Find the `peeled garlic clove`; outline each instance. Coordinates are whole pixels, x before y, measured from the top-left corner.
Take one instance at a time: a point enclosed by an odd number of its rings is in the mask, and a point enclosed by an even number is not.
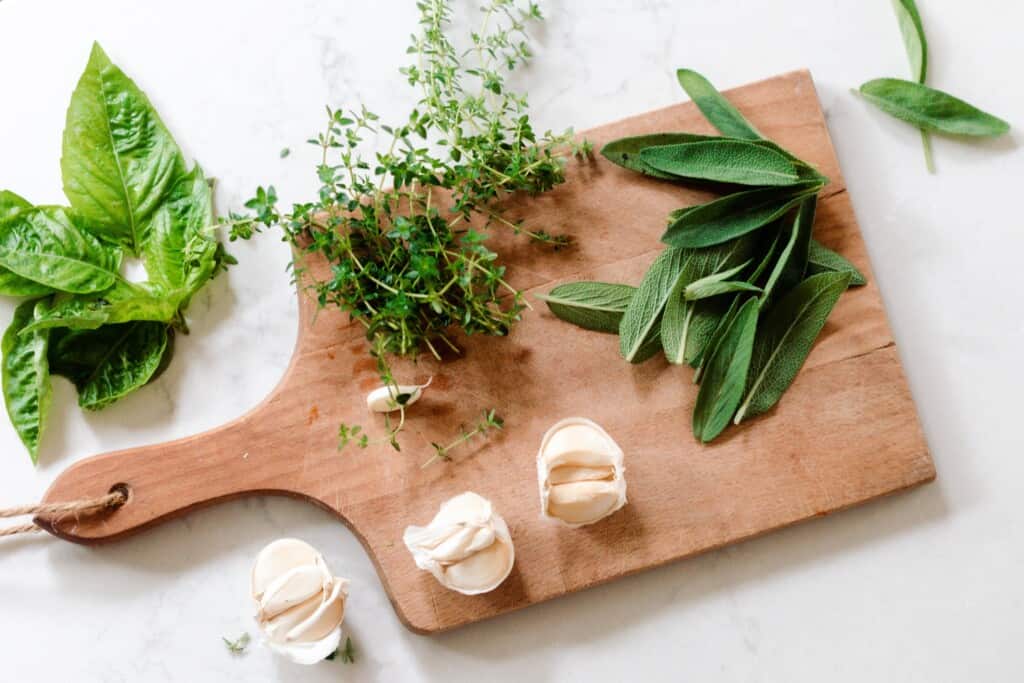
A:
[[[260,552],[252,572],[252,594],[257,606],[256,621],[268,647],[298,663],[312,664],[325,658],[335,651],[340,643],[348,581],[331,575],[321,554],[306,543],[293,539],[281,539],[270,544]]]
[[[407,526],[403,538],[418,567],[431,573],[445,587],[467,595],[474,595],[491,591],[503,582],[511,572],[514,562],[514,548],[507,525],[493,509],[490,501],[472,492],[466,492],[443,503],[437,514],[427,527]]]
[[[409,406],[419,400],[424,389],[430,385],[431,379],[420,385],[386,385],[373,390],[367,396],[366,401],[368,409],[373,412],[385,413],[397,410],[404,406]]]
[[[626,488],[622,450],[599,425],[585,418],[574,417],[562,420],[551,427],[543,438],[537,461],[542,515],[575,527],[593,523],[620,509],[626,502]]]

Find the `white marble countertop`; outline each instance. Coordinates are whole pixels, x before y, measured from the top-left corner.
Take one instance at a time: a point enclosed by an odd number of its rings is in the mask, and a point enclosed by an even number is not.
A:
[[[1018,207],[1024,158],[1012,139],[975,145],[935,139],[938,176],[925,173],[917,133],[865,106],[847,90],[872,77],[905,75],[908,67],[889,2],[577,0],[545,3],[549,20],[538,32],[537,61],[524,77],[541,127],[588,126],[680,100],[674,67],[692,65],[724,88],[806,66],[813,71],[939,474],[938,482],[920,490],[435,638],[415,636],[401,627],[361,546],[337,520],[305,503],[276,499],[250,499],[202,510],[121,543],[90,549],[39,537],[0,543],[0,680],[51,681],[461,680],[612,681],[1018,681],[1024,673],[1021,645],[1024,471],[1024,431],[1019,430],[1024,339],[1024,282],[1019,276],[1024,230]],[[62,201],[58,159],[65,107],[94,39],[146,89],[180,142],[218,180],[220,209],[235,207],[257,184],[272,181],[286,201],[315,189],[313,150],[302,143],[321,125],[323,105],[366,100],[387,118],[411,102],[396,73],[415,19],[412,0],[367,3],[350,0],[178,0],[170,4],[132,0],[3,0],[0,4],[0,59],[4,97],[0,112],[0,184],[41,203]],[[241,264],[202,293],[190,309],[193,334],[179,339],[175,361],[160,381],[99,414],[82,414],[69,384],[56,379],[54,404],[39,467],[34,470],[6,419],[0,419],[0,506],[35,501],[61,469],[90,454],[188,435],[235,418],[260,400],[284,372],[296,334],[296,304],[285,273],[286,245],[268,238],[232,247]],[[357,664],[327,663],[301,670],[255,645],[241,658],[229,655],[220,639],[249,629],[246,574],[260,546],[281,535],[299,536],[322,548],[335,571],[354,580],[347,622],[358,651]],[[1024,93],[1019,74],[1024,5],[997,0],[919,0],[932,47],[931,81],[1024,127]],[[13,306],[3,301],[0,319],[5,326]]]

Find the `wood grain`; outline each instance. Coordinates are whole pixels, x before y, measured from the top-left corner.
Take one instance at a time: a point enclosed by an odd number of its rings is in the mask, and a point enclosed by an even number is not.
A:
[[[935,474],[874,282],[844,295],[794,385],[774,411],[732,430],[709,447],[698,446],[689,432],[689,416],[696,393],[689,370],[669,366],[660,358],[636,367],[619,361],[615,337],[582,331],[554,318],[539,301],[507,339],[464,339],[464,354],[439,364],[429,359],[397,366],[402,382],[434,376],[433,386],[410,413],[402,454],[385,447],[337,452],[338,422],[361,423],[379,431],[379,419],[366,414],[362,398],[378,381],[360,332],[336,312],[323,311],[314,319],[315,305],[300,295],[300,332],[294,357],[279,386],[258,407],[232,424],[186,439],[91,457],[68,468],[46,493],[46,502],[92,497],[123,483],[131,490],[129,502],[110,516],[42,524],[59,537],[85,544],[116,539],[205,504],[251,494],[281,494],[305,498],[335,512],[361,540],[375,564],[400,618],[414,632],[432,633],[470,623],[738,541],[932,480]],[[658,240],[669,210],[708,199],[708,195],[628,173],[600,159],[570,167],[569,182],[546,196],[514,203],[509,210],[536,226],[577,236],[577,247],[556,254],[507,235],[495,236],[493,245],[503,256],[514,284],[532,293],[547,291],[556,282],[587,278],[636,283],[661,246]],[[539,517],[534,460],[542,434],[555,420],[574,414],[600,422],[625,449],[630,504],[593,527],[573,530],[546,523]],[[428,522],[442,501],[467,489],[491,498],[511,528],[518,558],[512,575],[497,591],[471,598],[442,589],[429,574],[418,571],[400,539],[406,524]],[[803,70],[729,91],[728,96],[769,136],[820,168],[833,179],[819,208],[816,234],[871,275],[868,259],[809,74]],[[711,131],[692,104],[681,104],[587,131],[596,146],[619,136],[669,130]],[[492,440],[456,452],[455,461],[421,469],[432,440],[444,440],[485,407],[495,407],[509,428]]]

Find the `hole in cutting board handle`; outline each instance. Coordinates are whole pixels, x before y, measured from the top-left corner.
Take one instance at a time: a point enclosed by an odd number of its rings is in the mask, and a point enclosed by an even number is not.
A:
[[[110,487],[107,494],[119,493],[124,497],[124,501],[116,507],[118,508],[122,507],[128,504],[132,496],[132,488],[128,483],[119,482]]]

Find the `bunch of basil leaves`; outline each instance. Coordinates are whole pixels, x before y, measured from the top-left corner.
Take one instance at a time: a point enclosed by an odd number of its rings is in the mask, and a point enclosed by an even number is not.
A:
[[[19,305],[2,339],[2,385],[8,416],[35,463],[51,397],[50,374],[65,376],[77,386],[80,407],[97,411],[151,381],[171,359],[173,330],[187,331],[183,314],[194,294],[221,269],[233,261],[215,237],[211,187],[198,165],[188,168],[182,153],[143,92],[95,44],[86,68],[72,96],[64,130],[61,166],[64,190],[69,206],[36,206],[10,191],[0,191],[0,295],[28,298]],[[130,282],[121,275],[123,257],[142,259],[148,276],[147,282]]]
[[[663,240],[668,246],[653,262],[638,287],[600,282],[576,282],[558,286],[542,297],[556,316],[590,330],[619,334],[621,355],[629,362],[640,363],[662,351],[672,364],[691,364],[700,387],[693,414],[693,432],[703,443],[714,439],[730,424],[764,412],[776,404],[795,377],[840,295],[850,286],[867,282],[850,262],[811,237],[818,194],[828,181],[816,169],[765,138],[701,75],[686,69],[676,72],[682,86],[721,136],[663,133],[621,139],[606,144],[601,154],[620,166],[661,179],[726,189],[727,194],[716,200],[672,212]]]

